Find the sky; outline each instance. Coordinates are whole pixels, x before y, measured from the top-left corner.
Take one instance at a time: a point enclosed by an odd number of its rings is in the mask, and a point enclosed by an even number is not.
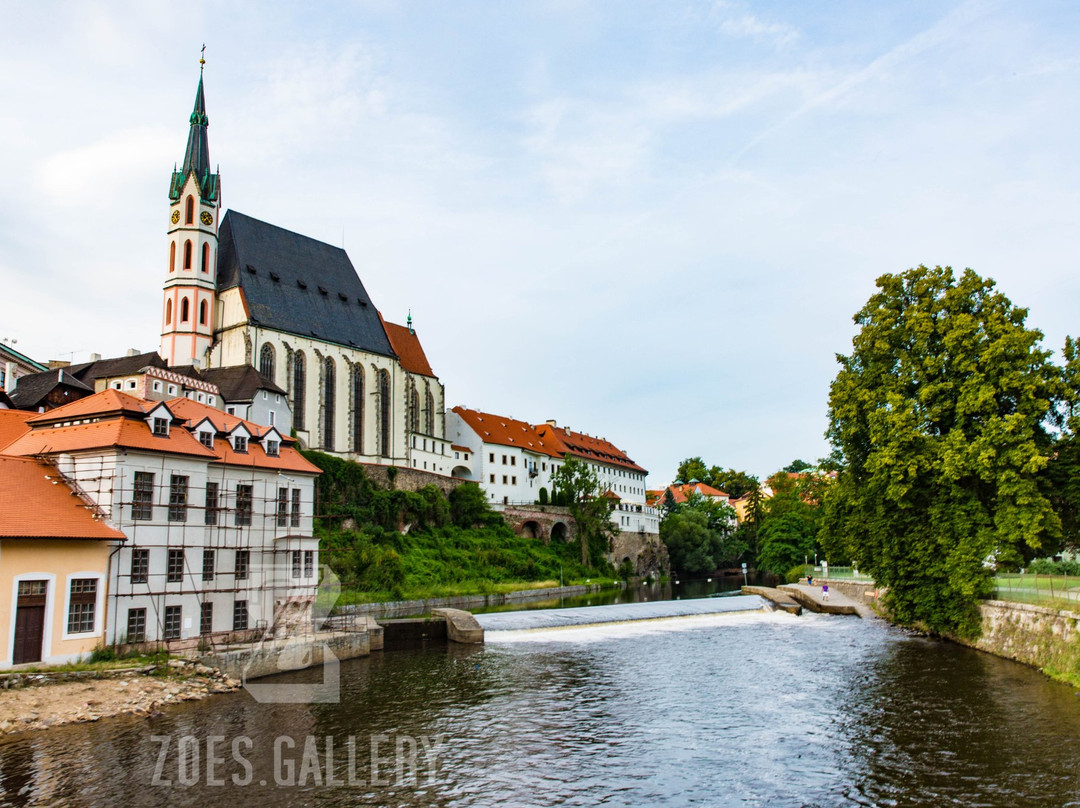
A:
[[[852,317],[873,292],[876,277],[922,264],[968,267],[994,280],[1055,348],[1080,330],[1080,160],[1080,4],[1065,0],[701,2],[390,2],[22,2],[7,9],[1,54],[0,337],[35,359],[74,360],[157,349],[167,253],[168,180],[184,149],[203,43],[211,161],[220,166],[224,206],[344,248],[384,317],[403,324],[409,310],[449,403],[605,436],[650,471],[650,485],[667,483],[686,456],[764,476],[794,460],[825,457],[829,385],[854,333]]]

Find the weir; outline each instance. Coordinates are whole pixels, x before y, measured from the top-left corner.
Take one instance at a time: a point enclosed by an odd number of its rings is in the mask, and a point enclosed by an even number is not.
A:
[[[760,611],[765,607],[762,599],[756,595],[733,595],[688,600],[662,601],[557,609],[552,609],[476,614],[475,618],[486,632],[513,631],[581,626],[720,614],[744,611]]]

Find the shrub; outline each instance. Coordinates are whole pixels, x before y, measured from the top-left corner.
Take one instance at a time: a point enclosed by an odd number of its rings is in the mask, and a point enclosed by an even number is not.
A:
[[[807,576],[812,573],[812,566],[800,564],[789,569],[786,574],[785,577],[787,583],[796,583],[802,578]]]

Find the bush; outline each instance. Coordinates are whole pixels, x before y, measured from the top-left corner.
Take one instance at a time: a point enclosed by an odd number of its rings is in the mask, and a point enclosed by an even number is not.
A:
[[[1080,562],[1076,561],[1055,561],[1051,559],[1038,559],[1031,562],[1027,569],[1027,573],[1038,574],[1063,575],[1080,576]]]
[[[545,506],[549,504],[549,496],[546,487],[540,487],[538,494],[538,505]]]
[[[98,645],[91,652],[89,659],[90,663],[109,662],[117,661],[118,656],[114,647],[110,646]]]
[[[801,578],[806,577],[812,573],[812,566],[800,564],[789,569],[786,574],[785,577],[787,583],[797,583]]]

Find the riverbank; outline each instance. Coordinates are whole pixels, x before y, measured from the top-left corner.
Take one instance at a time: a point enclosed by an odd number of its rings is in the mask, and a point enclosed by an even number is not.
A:
[[[203,699],[215,694],[233,692],[241,686],[239,681],[225,676],[216,670],[188,660],[172,660],[164,666],[95,673],[81,672],[41,672],[8,674],[8,684],[16,676],[16,684],[0,691],[0,735],[4,735],[77,723],[95,722],[103,718],[124,715],[152,716],[159,714],[163,706]]]

